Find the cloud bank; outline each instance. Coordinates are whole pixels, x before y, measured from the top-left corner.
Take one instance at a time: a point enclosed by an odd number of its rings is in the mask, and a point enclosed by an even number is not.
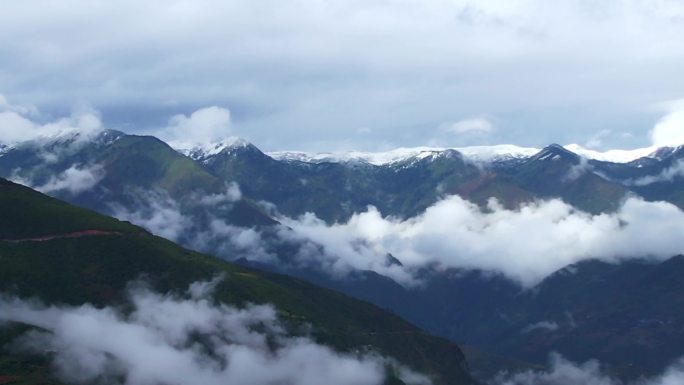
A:
[[[451,196],[436,203],[419,216],[405,220],[382,216],[374,207],[352,216],[348,222],[329,225],[309,213],[297,219],[278,218],[293,231],[283,231],[281,237],[301,241],[303,245],[298,256],[300,261],[318,263],[333,274],[344,275],[355,269],[372,270],[408,285],[415,284],[414,272],[422,267],[478,269],[502,274],[527,287],[533,286],[557,270],[580,261],[594,258],[615,263],[632,257],[662,260],[684,252],[684,213],[675,206],[664,202],[647,202],[637,198],[628,198],[615,213],[594,215],[579,211],[559,200],[542,201],[529,204],[515,210],[506,209],[492,200],[485,210],[457,196]],[[388,262],[388,253],[401,261],[401,265]]]
[[[378,385],[383,383],[385,367],[390,361],[371,355],[340,354],[305,337],[291,337],[278,320],[275,309],[267,305],[252,305],[241,309],[214,303],[210,298],[211,283],[194,283],[185,296],[163,295],[140,286],[130,290],[132,309],[128,314],[111,307],[97,308],[87,304],[77,307],[44,306],[38,303],[10,297],[0,297],[0,321],[19,322],[40,328],[25,335],[14,344],[17,349],[39,354],[50,351],[53,366],[60,380],[78,383],[110,380],[127,385],[172,384],[198,384],[213,385],[238,384],[251,385],[282,384],[318,385],[323,383],[333,385]],[[415,384],[427,384],[425,377],[406,371]]]
[[[613,263],[629,259],[642,259],[661,261],[684,252],[684,213],[675,206],[665,202],[648,202],[630,196],[615,213],[591,214],[580,211],[558,199],[534,202],[515,209],[506,209],[492,199],[484,209],[457,196],[445,197],[419,215],[405,220],[383,216],[374,206],[363,212],[354,214],[347,222],[328,224],[311,213],[293,219],[273,212],[281,225],[266,229],[248,228],[233,225],[226,219],[234,201],[241,197],[237,184],[228,184],[225,192],[217,194],[195,194],[192,199],[181,204],[162,192],[147,192],[138,194],[139,204],[129,207],[111,205],[113,216],[139,224],[154,233],[200,251],[217,255],[230,260],[242,258],[260,262],[316,267],[340,279],[355,271],[372,270],[407,286],[421,285],[421,269],[443,270],[451,268],[483,271],[503,275],[525,287],[532,287],[548,276],[569,265],[589,259],[597,259]]]
[[[551,354],[551,369],[544,371],[531,371],[514,374],[500,374],[490,382],[494,385],[674,385],[684,383],[684,361],[681,360],[668,368],[661,375],[648,379],[643,379],[625,383],[611,376],[603,370],[599,362],[593,360],[582,364],[577,364],[570,361],[557,354]]]

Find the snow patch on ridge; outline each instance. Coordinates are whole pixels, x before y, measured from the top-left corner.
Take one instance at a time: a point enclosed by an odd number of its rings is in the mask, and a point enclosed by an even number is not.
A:
[[[280,151],[266,153],[273,158],[282,161],[296,161],[310,163],[337,162],[341,163],[354,162],[362,162],[379,166],[403,161],[413,158],[420,160],[431,156],[435,156],[450,150],[455,150],[471,161],[482,162],[488,162],[526,157],[536,154],[540,149],[521,147],[510,145],[498,145],[494,146],[479,146],[455,148],[429,147],[400,148],[383,152],[362,152],[358,151],[342,152],[332,152],[312,153],[293,151]]]
[[[421,159],[439,154],[449,150],[455,150],[462,154],[468,160],[479,163],[489,163],[516,159],[529,158],[539,153],[542,149],[531,147],[524,147],[508,144],[501,145],[458,147],[449,148],[429,147],[400,148],[383,152],[362,152],[358,151],[340,152],[329,152],[313,153],[297,151],[274,151],[266,154],[277,160],[291,162],[319,163],[332,162],[338,163],[361,162],[380,166],[407,160],[412,158]],[[628,163],[644,157],[661,158],[662,148],[650,147],[628,150],[613,149],[602,152],[585,148],[577,144],[570,144],[561,147],[569,151],[589,159],[617,163]]]
[[[641,158],[648,157],[653,157],[654,153],[660,148],[654,146],[629,150],[614,149],[603,152],[587,149],[577,144],[570,144],[563,147],[566,149],[584,157],[591,159],[615,163],[628,163]]]
[[[170,144],[176,151],[195,160],[204,160],[212,156],[217,155],[227,149],[245,148],[251,145],[247,140],[239,137],[228,137],[218,141],[204,144],[183,142],[171,142]]]

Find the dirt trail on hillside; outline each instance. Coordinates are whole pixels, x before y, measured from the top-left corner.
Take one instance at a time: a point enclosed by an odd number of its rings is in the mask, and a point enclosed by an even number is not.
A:
[[[0,239],[0,241],[5,242],[17,243],[26,242],[37,242],[48,241],[58,239],[74,238],[78,238],[92,236],[117,235],[122,235],[122,233],[115,231],[93,230],[85,230],[81,231],[56,235],[46,235],[38,237],[25,238],[17,239]]]

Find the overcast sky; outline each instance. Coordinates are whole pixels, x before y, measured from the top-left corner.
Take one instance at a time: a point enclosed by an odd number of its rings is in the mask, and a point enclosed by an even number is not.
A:
[[[351,149],[375,150],[399,146],[513,143],[538,147],[552,142],[585,144],[600,149],[611,147],[633,148],[650,145],[649,132],[660,120],[675,113],[677,124],[684,124],[678,100],[684,98],[684,2],[677,0],[503,0],[481,1],[457,0],[148,0],[144,1],[64,0],[27,0],[4,3],[0,18],[0,93],[12,106],[36,106],[31,118],[46,123],[85,106],[98,110],[105,126],[131,132],[158,132],[165,127],[177,128],[188,121],[196,110],[216,106],[219,134],[244,136],[265,150],[296,149],[317,151]]]

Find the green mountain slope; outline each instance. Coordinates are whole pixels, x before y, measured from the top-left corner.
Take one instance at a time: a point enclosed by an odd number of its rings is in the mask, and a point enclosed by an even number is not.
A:
[[[183,207],[183,212],[190,214],[196,209],[195,195],[218,194],[226,190],[226,182],[210,174],[194,161],[172,149],[169,145],[152,136],[127,135],[118,131],[106,130],[93,137],[84,137],[78,133],[42,142],[28,142],[13,148],[0,157],[0,177],[15,178],[34,186],[43,187],[49,194],[79,206],[90,208],[102,213],[114,214],[112,205],[133,212],[149,205],[150,195],[156,199],[167,197],[176,201]],[[238,225],[249,226],[267,225],[276,223],[252,202],[244,198],[234,206],[232,212],[224,213],[228,219]],[[70,171],[79,170],[84,173],[94,173],[99,179],[92,187],[75,192],[70,190],[68,183],[59,184],[61,188],[55,187],[55,181]]]
[[[295,330],[297,325],[311,324],[315,341],[331,346],[340,351],[355,351],[370,346],[381,354],[393,357],[409,367],[432,376],[435,384],[468,384],[473,382],[467,371],[467,365],[459,348],[443,339],[428,335],[412,325],[370,304],[292,278],[239,267],[209,256],[189,251],[161,238],[153,236],[139,228],[86,210],[70,206],[19,185],[0,180],[0,209],[3,214],[0,223],[0,292],[40,299],[48,303],[109,305],[124,302],[127,282],[143,277],[157,290],[163,292],[182,290],[194,281],[210,279],[221,273],[226,277],[218,286],[215,296],[221,302],[239,306],[249,303],[270,303],[277,307],[281,319]],[[0,361],[0,375],[9,376],[17,385],[45,381],[45,362],[33,357],[16,356],[3,351]],[[13,327],[0,332],[0,344],[4,345],[20,332],[22,328]]]
[[[612,211],[618,208],[628,191],[625,187],[617,183],[609,181],[589,171],[589,164],[583,164],[580,157],[558,145],[550,145],[512,171],[510,174],[517,184],[537,197],[545,199],[558,198],[582,210],[593,213]]]

